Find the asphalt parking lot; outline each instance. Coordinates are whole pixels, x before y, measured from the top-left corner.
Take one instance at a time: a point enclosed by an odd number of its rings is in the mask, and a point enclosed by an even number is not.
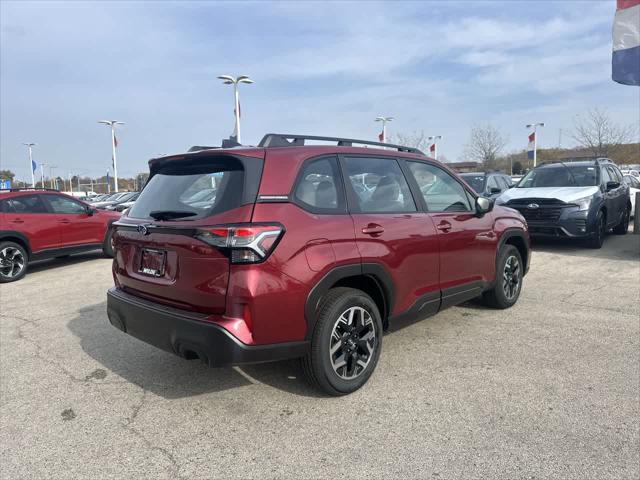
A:
[[[520,302],[510,311],[489,310],[473,302],[399,329],[385,335],[382,356],[376,373],[362,390],[343,398],[322,398],[306,385],[294,361],[242,368],[214,369],[164,353],[123,334],[108,323],[105,312],[105,291],[112,283],[109,260],[90,254],[36,265],[22,281],[0,286],[0,387],[1,391],[0,474],[4,478],[324,478],[341,476],[352,478],[520,478],[631,479],[640,477],[640,236],[609,237],[600,252],[569,244],[550,243],[538,244]]]

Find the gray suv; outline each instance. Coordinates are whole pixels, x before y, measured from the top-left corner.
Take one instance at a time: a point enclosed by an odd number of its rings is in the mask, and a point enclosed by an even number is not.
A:
[[[516,187],[507,191],[498,197],[495,203],[513,208],[520,212],[527,221],[531,237],[547,237],[583,238],[591,248],[598,248],[602,246],[606,233],[612,230],[617,234],[625,234],[628,229],[631,207],[628,185],[623,180],[622,174],[616,165],[609,159],[599,158],[594,160],[543,164],[532,170],[522,178]]]

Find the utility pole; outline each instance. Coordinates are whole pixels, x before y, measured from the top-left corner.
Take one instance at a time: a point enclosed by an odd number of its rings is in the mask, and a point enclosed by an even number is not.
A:
[[[112,157],[112,164],[114,171],[114,190],[117,194],[118,190],[118,185],[117,162],[116,154],[117,140],[115,134],[115,125],[124,125],[124,122],[119,121],[115,120],[103,120],[98,122],[99,123],[109,126],[111,130]]]
[[[52,165],[48,168],[50,168],[50,188],[54,188],[57,189],[57,179],[54,179],[54,175],[53,172],[57,167],[58,166]],[[54,183],[55,181],[55,185],[54,187]]]
[[[32,153],[32,147],[37,145],[38,144],[34,143],[28,142],[30,143],[23,143],[23,145],[27,146],[28,150],[29,162],[29,167],[31,174],[31,178],[32,188],[35,188],[35,182],[34,171]]]

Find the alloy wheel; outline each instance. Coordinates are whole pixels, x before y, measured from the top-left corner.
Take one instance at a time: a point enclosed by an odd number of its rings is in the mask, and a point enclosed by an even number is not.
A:
[[[503,272],[503,290],[505,295],[508,300],[513,300],[518,294],[520,283],[520,274],[521,274],[519,261],[517,257],[511,254],[506,260]]]
[[[377,341],[375,325],[371,314],[363,307],[355,306],[349,308],[342,313],[334,325],[330,339],[329,351],[332,368],[339,377],[346,380],[351,380],[362,374],[367,369],[377,347]]]
[[[0,251],[0,275],[6,278],[13,278],[18,276],[25,269],[25,259],[23,253],[17,248],[9,246]]]

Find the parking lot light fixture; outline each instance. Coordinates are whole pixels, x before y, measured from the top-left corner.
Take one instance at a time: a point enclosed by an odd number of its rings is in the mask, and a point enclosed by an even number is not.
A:
[[[386,140],[386,124],[391,121],[394,120],[394,117],[388,116],[379,116],[375,118],[376,123],[377,122],[382,122],[382,131],[379,135],[378,137],[380,141],[384,143]]]
[[[241,83],[251,84],[255,82],[245,75],[234,77],[230,75],[221,75],[216,78],[223,80],[223,84],[228,85],[233,85],[234,89],[234,107],[235,125],[234,132],[231,137],[238,143],[241,143],[240,124],[240,119],[241,113],[240,108],[238,86]]]
[[[117,162],[116,153],[117,141],[115,135],[115,125],[124,125],[124,122],[119,121],[115,120],[102,120],[97,122],[106,125],[110,127],[111,131],[112,155],[112,164],[114,171],[114,183],[115,181],[114,190],[116,192],[118,192],[118,183]]]
[[[28,142],[27,143],[23,143],[23,145],[27,146],[28,150],[29,160],[29,168],[31,173],[32,187],[33,188],[35,188],[35,182],[33,162],[32,151],[32,147],[37,145],[36,143]]]
[[[542,123],[536,123],[528,124],[527,123],[526,128],[530,129],[533,128],[533,167],[535,168],[537,164],[537,127],[543,127],[546,125],[545,124],[541,122]]]
[[[437,141],[442,139],[443,138],[440,134],[436,136],[429,136],[428,139],[431,143],[429,149],[432,154],[433,158],[437,160]]]

